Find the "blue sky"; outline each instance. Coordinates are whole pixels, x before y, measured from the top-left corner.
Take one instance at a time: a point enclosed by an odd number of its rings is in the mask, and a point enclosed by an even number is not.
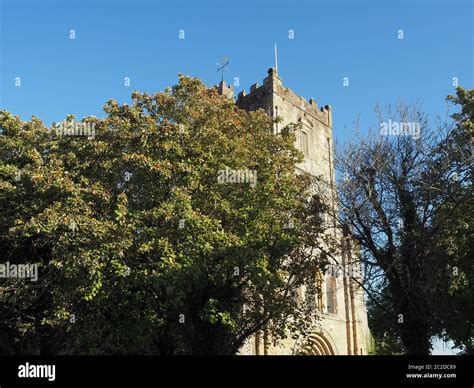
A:
[[[230,65],[224,76],[229,83],[237,76],[240,82],[237,92],[263,80],[268,68],[274,65],[274,43],[278,43],[279,71],[285,85],[306,98],[315,98],[320,106],[333,105],[334,138],[343,141],[358,116],[365,127],[375,123],[374,106],[378,103],[384,106],[400,99],[421,102],[425,110],[433,116],[446,114],[445,96],[453,91],[453,77],[458,77],[460,85],[473,88],[473,1],[314,1],[266,0],[244,1],[117,1],[44,1],[0,0],[1,33],[0,38],[0,109],[6,109],[26,119],[35,114],[47,123],[63,120],[69,112],[79,118],[89,115],[103,116],[102,106],[110,98],[127,103],[133,90],[155,92],[175,83],[179,72],[201,78],[208,86],[217,83],[220,77],[216,70],[216,64],[224,54],[230,58]],[[343,77],[349,77],[349,87],[343,87]],[[21,77],[21,87],[15,86],[15,77]],[[130,87],[124,86],[124,77],[130,77]],[[70,30],[75,30],[76,39],[69,39]],[[184,30],[186,39],[179,39],[179,30]],[[289,39],[289,30],[294,30],[294,39]],[[403,30],[403,39],[398,39],[398,30]]]
[[[103,116],[102,105],[112,97],[120,102],[129,102],[132,90],[156,92],[176,83],[178,73],[200,77],[209,86],[221,80],[215,66],[222,56],[230,56],[230,64],[225,76],[228,83],[239,77],[238,92],[263,79],[269,67],[274,65],[274,43],[278,43],[279,59],[279,73],[285,85],[306,98],[314,98],[320,106],[333,105],[334,138],[344,142],[357,117],[365,127],[375,124],[374,106],[378,103],[383,106],[401,100],[419,102],[432,117],[446,114],[445,96],[454,91],[453,77],[457,77],[461,86],[472,88],[474,76],[473,55],[473,2],[468,0],[432,1],[423,0],[403,1],[293,1],[289,0],[199,1],[47,1],[0,0],[0,109],[6,109],[26,120],[35,114],[48,125],[63,120],[69,112],[80,118],[89,115]],[[437,342],[434,354],[451,353]],[[130,87],[124,86],[124,77],[130,77]],[[349,77],[349,87],[343,86],[343,77]],[[21,77],[21,86],[15,86],[15,77]],[[179,39],[179,30],[184,30],[185,39]],[[75,30],[75,39],[70,39],[70,30]],[[294,39],[289,39],[289,30],[294,30]],[[403,30],[403,39],[398,39],[399,30]]]

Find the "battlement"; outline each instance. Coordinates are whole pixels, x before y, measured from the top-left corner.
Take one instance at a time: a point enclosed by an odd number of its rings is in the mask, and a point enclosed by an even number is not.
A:
[[[234,96],[234,89],[232,85],[226,85],[226,83],[223,79],[217,86],[218,93],[229,98],[233,98]]]
[[[290,89],[283,86],[282,81],[279,77],[275,68],[268,69],[268,75],[263,81],[263,86],[256,83],[251,86],[248,95],[245,91],[241,91],[238,95],[236,103],[240,108],[248,110],[255,110],[272,105],[271,102],[274,94],[280,98],[286,104],[290,104],[294,108],[301,110],[305,115],[309,115],[326,125],[332,128],[332,110],[331,106],[327,105],[318,109],[318,105],[314,99],[310,99],[309,102],[304,98],[298,95]]]

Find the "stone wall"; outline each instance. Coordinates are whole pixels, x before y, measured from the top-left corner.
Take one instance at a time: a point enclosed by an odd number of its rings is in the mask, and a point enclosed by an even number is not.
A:
[[[272,118],[279,117],[282,121],[274,125],[274,133],[278,133],[289,123],[301,123],[301,129],[297,132],[296,148],[306,152],[304,161],[296,169],[305,171],[315,176],[321,176],[332,188],[334,184],[332,121],[332,108],[327,105],[319,109],[313,98],[308,101],[283,85],[275,69],[270,68],[262,85],[257,84],[251,85],[249,93],[240,92],[236,100],[237,106],[248,111],[262,109]],[[351,279],[343,275],[336,278],[336,294],[337,308],[335,313],[329,313],[324,305],[320,314],[322,318],[314,327],[314,333],[307,338],[300,338],[295,341],[290,337],[278,346],[273,346],[270,338],[264,345],[263,333],[248,340],[241,350],[240,354],[255,354],[258,342],[259,354],[285,355],[299,353],[303,351],[308,354],[367,354],[370,340],[363,290]],[[221,82],[218,88],[219,92],[229,97],[233,97],[233,90]],[[322,301],[326,304],[326,288],[323,282],[322,289]],[[347,254],[346,261],[352,261],[354,256],[353,252]],[[307,139],[305,147],[303,139]],[[304,289],[300,292],[304,295]]]

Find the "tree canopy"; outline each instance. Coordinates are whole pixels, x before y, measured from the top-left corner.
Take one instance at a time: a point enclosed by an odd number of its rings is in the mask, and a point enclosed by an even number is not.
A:
[[[80,124],[90,130],[85,135],[68,129],[78,125],[70,115],[61,125],[48,128],[36,117],[25,123],[4,110],[0,112],[0,247],[2,262],[38,264],[38,281],[13,278],[0,279],[0,354],[235,354],[249,336],[265,327],[276,341],[286,336],[290,326],[304,327],[310,324],[308,311],[292,297],[294,290],[312,276],[321,262],[308,250],[317,243],[321,228],[306,204],[312,182],[308,175],[295,173],[295,167],[303,157],[294,147],[294,128],[289,126],[276,137],[271,129],[274,123],[263,111],[247,112],[238,109],[232,101],[207,88],[197,79],[181,76],[178,84],[157,94],[133,92],[131,105],[109,101],[104,105],[105,118],[85,117]],[[310,235],[301,233],[310,226]]]
[[[468,242],[472,229],[472,215],[473,195],[472,186],[473,92],[458,88],[457,95],[447,98],[459,105],[460,112],[452,114],[452,120],[440,120],[435,126],[417,104],[400,104],[386,112],[378,109],[381,133],[372,133],[351,143],[338,153],[337,164],[342,177],[338,190],[341,212],[333,215],[342,225],[346,225],[351,236],[359,244],[365,269],[365,287],[368,294],[371,328],[382,352],[425,354],[430,353],[432,337],[439,336],[456,339],[456,345],[472,346],[472,308],[461,308],[472,295],[472,245]],[[400,127],[392,133],[385,127],[394,123]]]

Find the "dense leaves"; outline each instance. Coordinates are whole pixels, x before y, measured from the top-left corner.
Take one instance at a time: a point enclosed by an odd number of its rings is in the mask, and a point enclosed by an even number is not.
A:
[[[237,109],[233,101],[218,95],[215,89],[207,89],[196,79],[181,76],[178,85],[153,95],[133,92],[131,106],[111,100],[104,107],[106,118],[86,117],[81,123],[93,131],[79,137],[47,127],[35,117],[26,123],[4,111],[0,115],[0,262],[39,264],[38,282],[14,278],[0,279],[0,353],[57,354],[153,353],[164,354],[234,354],[249,336],[265,327],[276,341],[287,335],[289,326],[306,327],[312,320],[292,296],[295,289],[310,278],[319,264],[316,255],[306,253],[318,240],[320,228],[305,203],[309,195],[310,179],[304,174],[293,174],[302,155],[294,148],[293,128],[288,128],[277,137],[272,134],[273,121],[261,111],[250,113]],[[246,181],[237,184],[230,175],[220,180],[225,169],[244,174]],[[61,126],[74,127],[74,118],[70,115]],[[310,224],[310,232],[301,233]]]

